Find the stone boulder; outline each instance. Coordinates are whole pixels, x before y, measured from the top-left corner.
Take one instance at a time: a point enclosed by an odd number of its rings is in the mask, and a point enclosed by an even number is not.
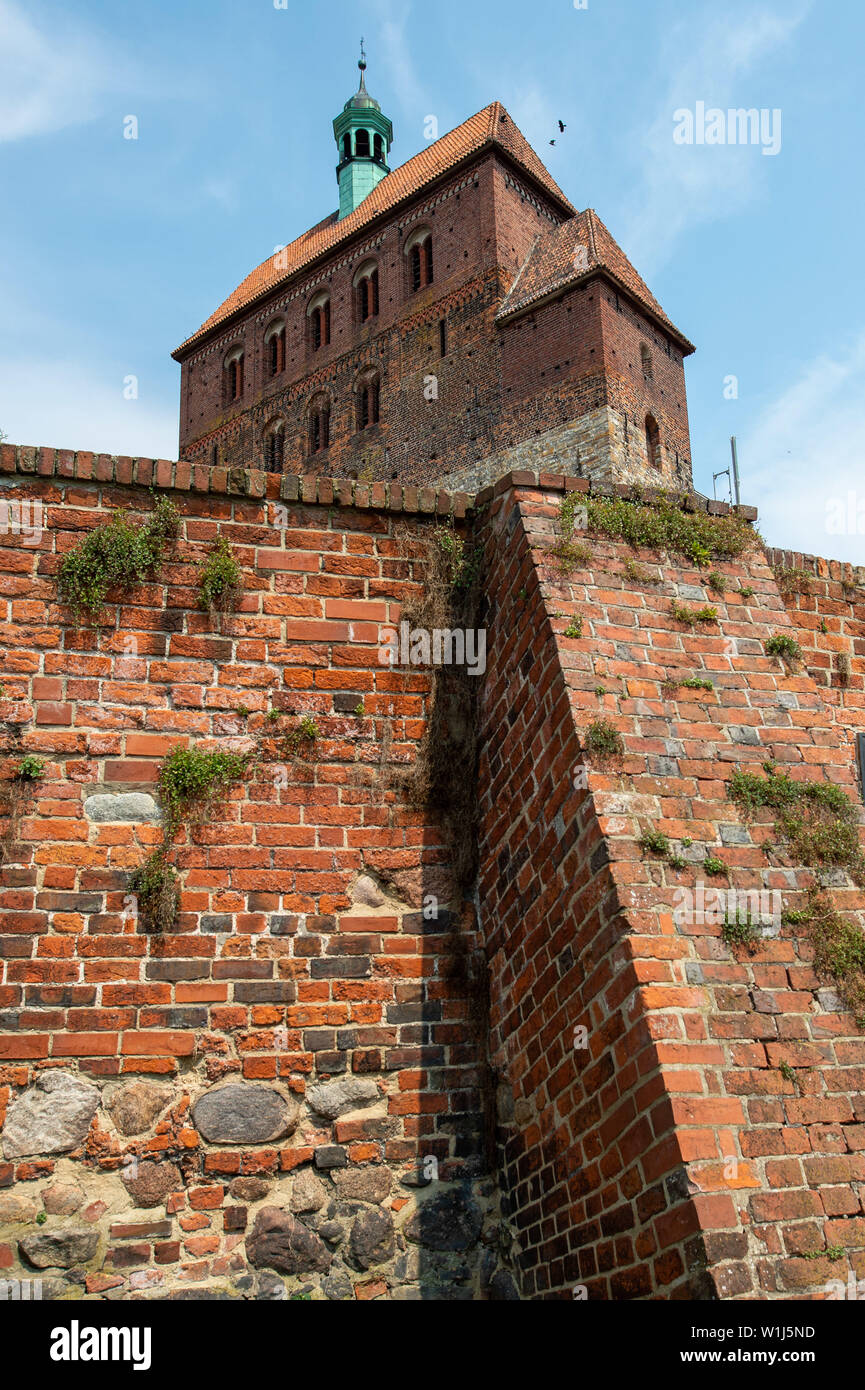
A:
[[[84,1191],[75,1183],[56,1182],[43,1191],[43,1202],[46,1213],[53,1215],[71,1215],[81,1207],[85,1199]]]
[[[136,1136],[148,1130],[172,1098],[172,1091],[170,1087],[143,1080],[136,1080],[120,1086],[112,1092],[106,1103],[106,1107],[118,1130],[125,1136]]]
[[[350,1247],[352,1256],[358,1267],[362,1270],[384,1263],[393,1256],[395,1248],[394,1224],[391,1212],[387,1209],[373,1208],[361,1213],[354,1222],[350,1238]]]
[[[255,1202],[264,1198],[270,1190],[272,1183],[266,1179],[256,1176],[241,1176],[231,1180],[229,1189],[232,1196],[247,1202]]]
[[[324,1186],[311,1170],[305,1169],[296,1176],[293,1182],[289,1207],[293,1213],[312,1212],[317,1212],[324,1206],[327,1199],[327,1195]]]
[[[392,1174],[386,1166],[379,1164],[345,1169],[334,1173],[334,1179],[341,1199],[358,1200],[372,1204],[379,1204],[390,1194],[392,1183]]]
[[[100,1090],[71,1072],[56,1070],[41,1074],[35,1083],[9,1105],[2,1133],[3,1152],[6,1158],[64,1153],[74,1149],[83,1143],[100,1102]]]
[[[306,1099],[312,1109],[317,1113],[332,1120],[347,1112],[373,1104],[381,1099],[381,1093],[376,1083],[372,1079],[347,1076],[336,1080],[311,1087],[307,1092]]]
[[[286,1274],[295,1275],[312,1272],[327,1273],[333,1257],[322,1240],[293,1214],[277,1207],[264,1207],[257,1215],[252,1233],[246,1243],[247,1257],[254,1267],[266,1266]]]
[[[23,1238],[19,1242],[19,1249],[31,1265],[41,1269],[50,1267],[67,1268],[88,1262],[96,1253],[99,1243],[99,1231],[67,1228],[61,1228],[54,1231],[41,1231]]]
[[[15,1224],[32,1223],[36,1218],[40,1210],[39,1203],[34,1193],[20,1192],[0,1192],[0,1227]]]
[[[456,1185],[437,1193],[420,1204],[402,1228],[407,1239],[438,1251],[466,1251],[478,1243],[482,1225],[482,1214],[468,1188]]]
[[[368,875],[361,875],[350,890],[353,901],[359,904],[375,908],[383,904],[385,900],[384,895],[380,890],[374,879]]]
[[[195,1127],[206,1141],[224,1144],[251,1144],[272,1142],[289,1134],[296,1128],[299,1112],[298,1105],[270,1087],[241,1083],[232,1083],[206,1092],[194,1104],[192,1114]]]

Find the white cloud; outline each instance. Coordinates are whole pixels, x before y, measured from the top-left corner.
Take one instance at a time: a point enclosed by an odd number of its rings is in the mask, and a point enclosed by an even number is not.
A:
[[[84,369],[78,362],[42,359],[0,359],[0,379],[3,383],[3,403],[0,412],[0,429],[12,443],[148,457],[176,458],[178,446],[178,416],[176,403],[167,406],[142,377],[138,381],[138,400],[126,400],[123,393],[126,371],[109,364],[100,369]]]
[[[370,65],[368,85],[371,95],[376,96],[375,71],[386,77],[404,111],[420,117],[428,113],[424,88],[412,58],[412,44],[406,32],[411,14],[411,4],[406,4],[397,12],[390,0],[372,0],[371,8],[378,21],[381,47],[378,51],[367,41],[367,58]]]
[[[760,531],[772,545],[860,564],[865,563],[865,330],[844,355],[833,358],[824,355],[805,366],[798,380],[767,406],[739,443],[744,499],[760,507]],[[845,520],[845,530],[841,534],[833,524],[833,505]],[[853,527],[846,519],[852,514]]]
[[[775,109],[774,86],[761,84],[755,69],[791,39],[811,8],[812,0],[784,0],[784,10],[752,5],[743,11],[725,5],[712,10],[710,20],[687,18],[672,28],[652,69],[671,74],[664,96],[646,128],[630,132],[629,147],[638,153],[642,178],[629,197],[624,243],[643,274],[652,274],[673,252],[676,240],[687,228],[738,211],[761,190],[773,161],[762,156],[759,147],[748,145],[678,145],[673,142],[674,112],[682,108],[693,112],[699,100],[709,107]]]
[[[123,79],[118,59],[99,38],[74,27],[54,14],[50,23],[37,24],[15,0],[0,0],[0,143],[53,133],[96,117],[106,92],[118,89]]]

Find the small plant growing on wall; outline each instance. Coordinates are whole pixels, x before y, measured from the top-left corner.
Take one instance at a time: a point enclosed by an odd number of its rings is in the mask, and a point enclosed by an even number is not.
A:
[[[635,549],[648,548],[685,556],[698,565],[705,565],[712,557],[733,558],[756,546],[760,540],[759,533],[736,514],[716,518],[706,512],[686,510],[683,498],[660,493],[651,503],[638,503],[619,498],[590,497],[585,499],[589,532],[625,541]]]
[[[311,715],[305,715],[284,735],[284,746],[288,756],[292,757],[309,756],[321,732]]]
[[[708,576],[707,581],[708,585],[714,593],[721,595],[725,593],[728,587],[728,581],[726,577],[717,571],[712,571]]]
[[[816,888],[812,888],[809,895],[811,907],[810,933],[815,949],[815,968],[820,974],[827,975],[834,980],[844,1001],[855,1017],[859,1028],[865,1028],[865,935],[860,927],[843,917],[836,911],[827,895]]]
[[[698,691],[711,692],[715,689],[712,681],[704,678],[696,677],[689,677],[681,682],[682,688]]]
[[[725,862],[718,855],[707,854],[703,864],[703,869],[706,874],[710,876],[721,876],[728,874],[728,868]]]
[[[692,626],[699,624],[709,624],[716,623],[718,619],[718,613],[715,607],[707,606],[697,609],[690,609],[674,600],[671,605],[673,617],[679,622]]]
[[[801,649],[799,643],[788,634],[774,634],[765,642],[765,650],[767,655],[779,657],[786,665],[791,665],[801,660]]]
[[[565,495],[560,507],[559,522],[559,536],[551,549],[560,573],[563,577],[569,574],[572,570],[588,566],[592,554],[590,546],[583,540],[576,539],[577,531],[577,514],[584,504],[581,494],[572,492]]]
[[[725,912],[725,916],[721,931],[722,938],[730,946],[744,946],[751,950],[761,935],[758,920],[749,907],[746,912],[735,911],[731,913],[729,907]]]
[[[23,781],[35,782],[44,776],[45,760],[32,754],[24,756],[16,771],[16,777]]]
[[[457,592],[470,590],[476,582],[479,574],[482,558],[482,553],[480,547],[473,545],[455,530],[452,523],[447,526],[436,526],[434,540],[438,547],[442,558],[444,572],[452,589]]]
[[[777,566],[772,570],[780,592],[786,597],[798,593],[810,593],[813,585],[814,575],[801,568]]]
[[[571,618],[563,634],[566,638],[575,639],[582,637],[583,631],[583,619],[580,615]]]
[[[178,876],[168,857],[174,837],[183,823],[196,824],[212,812],[215,800],[244,777],[252,761],[252,753],[204,752],[197,749],[174,748],[159,767],[158,788],[164,814],[162,842],[129,877],[129,890],[136,895],[140,920],[146,931],[161,932],[169,930],[175,923],[180,895]]]
[[[152,577],[162,562],[166,549],[179,530],[180,515],[176,507],[166,498],[159,498],[150,516],[140,524],[130,523],[123,514],[116,514],[104,525],[88,533],[84,540],[62,560],[57,577],[58,593],[61,601],[70,608],[77,621],[83,613],[93,618],[104,608],[108,594],[115,589],[124,593]]]
[[[589,724],[585,737],[585,747],[587,752],[600,758],[607,758],[621,756],[624,752],[624,743],[621,735],[612,723],[605,719],[596,719]]]
[[[668,837],[661,832],[654,830],[647,830],[642,833],[637,843],[644,852],[659,858],[666,859],[670,852],[670,842]]]
[[[660,577],[639,564],[631,558],[627,558],[624,563],[624,572],[627,578],[633,583],[652,584],[656,584],[660,582]]]
[[[168,834],[172,835],[184,820],[198,821],[207,815],[215,798],[242,779],[251,761],[251,753],[217,752],[203,752],[195,748],[178,748],[169,753],[160,766],[158,785],[160,799],[164,809]]]
[[[0,864],[6,863],[10,859],[11,847],[16,840],[21,813],[28,796],[44,775],[45,759],[29,754],[24,756],[16,768],[11,781],[3,784],[5,791],[5,804],[0,811],[0,815],[8,816],[8,824],[0,840]]]
[[[167,861],[164,847],[159,847],[130,876],[128,885],[130,892],[136,896],[140,921],[145,932],[167,932],[174,925],[179,907],[180,893],[177,873]]]
[[[220,536],[215,542],[206,558],[199,566],[199,607],[206,611],[226,612],[235,609],[242,589],[242,577],[240,567],[227,541]]]

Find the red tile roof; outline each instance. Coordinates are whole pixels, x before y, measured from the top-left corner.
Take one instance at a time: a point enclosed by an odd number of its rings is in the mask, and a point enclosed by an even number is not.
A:
[[[382,214],[390,211],[468,157],[493,144],[501,148],[559,202],[565,211],[573,213],[574,209],[502,105],[494,102],[387,175],[354,211],[340,221],[335,212],[258,266],[203,324],[173,355],[178,357],[238,310],[244,308],[350,237]]]
[[[524,310],[533,304],[599,270],[607,272],[614,282],[627,291],[690,352],[694,347],[676,328],[593,209],[588,209],[556,227],[542,233],[538,236],[496,316],[502,320]]]

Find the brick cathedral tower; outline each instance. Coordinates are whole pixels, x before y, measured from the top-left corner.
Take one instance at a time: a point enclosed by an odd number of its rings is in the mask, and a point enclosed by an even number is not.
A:
[[[674,326],[593,210],[576,211],[502,106],[495,102],[391,171],[388,162],[393,126],[366,87],[366,62],[362,52],[359,87],[332,124],[338,152],[339,209],[260,264],[174,354],[182,366],[180,448],[182,459],[233,467],[254,464],[272,471],[442,485],[471,492],[515,468],[532,467],[617,481],[685,487],[691,484],[691,460],[683,360],[694,348]]]

